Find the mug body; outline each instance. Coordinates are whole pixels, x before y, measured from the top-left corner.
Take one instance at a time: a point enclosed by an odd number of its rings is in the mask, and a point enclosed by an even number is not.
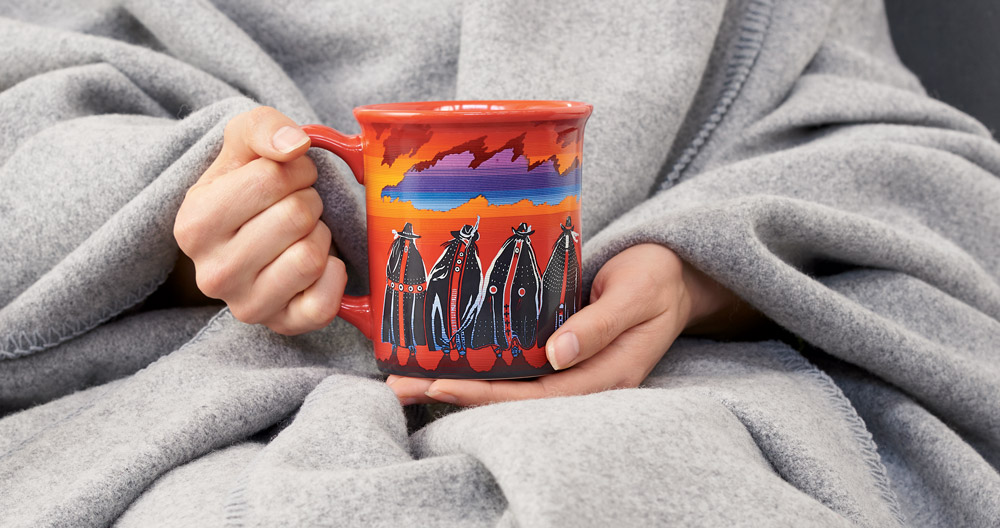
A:
[[[581,307],[581,179],[583,130],[592,107],[581,103],[546,101],[451,101],[374,105],[356,108],[355,114],[360,124],[366,192],[373,342],[378,365],[385,373],[430,378],[530,378],[554,371],[546,360],[545,343],[555,330]]]

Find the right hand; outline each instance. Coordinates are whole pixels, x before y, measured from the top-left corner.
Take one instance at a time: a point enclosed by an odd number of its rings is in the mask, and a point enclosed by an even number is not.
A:
[[[195,263],[197,287],[207,296],[224,300],[236,318],[250,324],[261,323],[281,334],[293,335],[322,328],[336,317],[346,282],[345,264],[331,254],[331,231],[320,218],[323,206],[320,196],[312,186],[318,177],[316,167],[306,153],[310,145],[308,136],[289,118],[272,108],[259,107],[235,117],[226,125],[222,150],[214,162],[188,191],[176,217],[174,235],[181,249]]]

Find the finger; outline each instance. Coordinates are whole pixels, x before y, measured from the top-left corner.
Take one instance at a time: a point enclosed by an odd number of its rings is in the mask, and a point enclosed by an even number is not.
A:
[[[309,149],[310,139],[293,120],[271,107],[262,106],[236,116],[225,126],[223,147],[218,157],[203,177],[210,179],[261,157],[281,162],[289,161],[302,155]]]
[[[293,243],[275,259],[264,267],[253,281],[251,287],[229,303],[231,311],[236,318],[244,322],[252,324],[263,322],[286,307],[295,295],[304,290],[321,278],[328,265],[328,254],[331,237],[330,229],[322,222],[317,222],[314,229],[305,237]]]
[[[539,379],[530,381],[516,380],[505,381],[440,379],[435,381],[426,389],[425,396],[433,401],[449,403],[462,406],[479,405],[506,401],[543,398],[549,396],[543,381]]]
[[[316,330],[323,328],[330,324],[339,311],[340,306],[347,280],[346,268],[343,262],[335,257],[329,256],[325,270],[319,279],[302,292],[297,295],[289,302],[288,306],[281,314],[282,318],[281,325],[286,335],[293,335]]]
[[[289,162],[281,163],[262,158],[253,161],[217,179],[205,192],[215,203],[219,204],[218,209],[222,210],[222,205],[226,206],[225,227],[235,229],[251,218],[294,192],[311,187],[317,180],[317,170],[313,161],[307,157],[302,157]]]
[[[656,318],[621,335],[599,354],[577,364],[574,368],[527,381],[520,380],[498,381],[440,379],[433,382],[425,394],[435,400],[462,406],[478,405],[508,401],[588,394],[616,388],[629,388],[639,386],[682,330],[676,325],[671,325],[666,318]]]
[[[410,405],[418,403],[434,403],[437,401],[425,394],[435,380],[423,378],[416,378],[390,375],[386,382],[396,395],[402,405]]]
[[[292,193],[310,187],[317,179],[316,167],[310,158],[302,157],[290,162],[280,163],[262,158],[253,161],[212,181],[201,181],[189,189],[177,215],[174,231],[175,237],[183,250],[193,257],[229,239],[247,221]]]
[[[255,277],[267,265],[276,259],[296,242],[314,232],[323,210],[323,203],[317,191],[312,186],[294,192],[252,218],[242,225],[230,241],[220,248],[219,252],[237,259],[241,262],[241,267],[249,277]],[[326,252],[322,254],[323,260],[329,254],[327,246]]]
[[[621,266],[603,280],[604,287],[599,298],[570,317],[546,342],[546,356],[551,365],[559,371],[587,359],[606,347],[625,331],[656,316],[661,310],[659,303],[654,302],[655,296],[664,294],[662,288],[651,279],[635,274],[633,268]]]

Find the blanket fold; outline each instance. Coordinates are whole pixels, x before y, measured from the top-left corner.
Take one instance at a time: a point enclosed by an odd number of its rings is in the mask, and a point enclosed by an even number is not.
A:
[[[0,2],[0,446],[0,526],[302,525],[581,526],[621,525],[746,526],[993,526],[1000,515],[1000,149],[981,123],[929,97],[892,51],[882,3],[872,0],[730,0],[637,2],[494,0],[388,3],[99,0],[82,7]],[[147,309],[143,303],[168,278],[179,253],[171,228],[184,194],[218,154],[226,121],[259,104],[271,105],[301,123],[318,122],[356,133],[351,108],[364,103],[456,99],[576,99],[595,104],[585,140],[582,227],[585,288],[608,258],[637,243],[661,243],[739,295],[785,332],[763,342],[679,338],[640,389],[450,410],[409,435],[405,415],[376,370],[370,343],[340,319],[322,330],[290,338],[241,322],[220,308]],[[367,247],[361,191],[341,160],[315,151],[324,215],[357,294],[367,285]]]

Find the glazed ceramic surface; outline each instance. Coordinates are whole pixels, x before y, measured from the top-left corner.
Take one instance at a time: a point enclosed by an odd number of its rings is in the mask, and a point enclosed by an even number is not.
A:
[[[372,338],[378,364],[384,372],[410,376],[441,378],[528,378],[551,372],[543,349],[549,336],[581,306],[581,259],[580,216],[583,129],[592,107],[581,103],[546,101],[449,101],[364,106],[354,110],[363,132],[351,137],[317,125],[304,127],[316,146],[332,150],[346,160],[366,189],[371,295],[345,298],[340,315]]]

